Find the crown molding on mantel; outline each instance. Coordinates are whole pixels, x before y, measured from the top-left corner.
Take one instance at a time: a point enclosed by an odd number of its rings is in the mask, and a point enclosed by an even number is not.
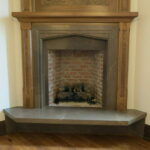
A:
[[[20,22],[33,23],[49,23],[54,22],[58,23],[58,22],[62,23],[63,22],[80,23],[86,23],[84,22],[91,23],[110,23],[131,22],[134,18],[138,16],[138,12],[109,12],[104,13],[100,12],[14,12],[13,11],[12,16],[17,18]]]

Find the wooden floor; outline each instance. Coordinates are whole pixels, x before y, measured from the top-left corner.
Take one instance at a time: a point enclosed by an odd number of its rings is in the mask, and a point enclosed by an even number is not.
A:
[[[15,135],[0,136],[0,150],[150,150],[150,142],[144,140],[136,137],[131,137],[111,136],[94,136],[88,135],[90,136],[82,135],[62,135],[42,134],[13,134]]]

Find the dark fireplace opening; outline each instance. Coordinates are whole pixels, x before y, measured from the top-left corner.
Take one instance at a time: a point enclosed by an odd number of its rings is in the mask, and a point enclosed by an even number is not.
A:
[[[103,50],[97,51],[99,50],[49,50],[48,53],[48,76],[49,102],[49,106],[69,106],[76,107],[74,106],[81,107],[102,107],[103,99],[103,77],[104,69],[103,71],[104,65],[104,52]]]
[[[46,75],[48,79],[46,81],[48,82],[47,86],[48,92],[47,97],[48,95],[48,106],[52,106],[77,107],[95,107],[102,108],[103,103],[104,91],[104,63],[107,46],[107,40],[99,39],[96,38],[77,35],[72,35],[68,36],[57,37],[50,39],[48,38],[44,40],[43,44],[46,54],[42,55],[44,56],[43,60],[47,60],[46,62],[47,70],[45,66],[47,75]]]
[[[89,89],[87,88],[88,86],[82,83],[81,84],[67,85],[63,86],[60,88],[59,89],[57,95],[56,93],[56,97],[54,103],[57,104],[65,102],[86,103],[90,104],[94,104],[99,103],[96,99],[94,95],[91,91],[89,87]]]

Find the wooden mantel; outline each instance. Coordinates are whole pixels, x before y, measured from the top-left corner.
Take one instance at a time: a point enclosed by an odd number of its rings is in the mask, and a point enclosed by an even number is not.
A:
[[[17,18],[20,22],[37,23],[63,22],[69,22],[74,23],[78,22],[80,23],[84,22],[101,23],[103,22],[108,23],[112,23],[127,22],[131,22],[134,18],[138,16],[138,13],[136,12],[99,12],[93,12],[95,11],[89,12],[73,12],[69,11],[71,12],[13,12],[12,15],[13,16]]]
[[[127,103],[128,71],[128,65],[129,43],[130,27],[130,23],[135,17],[139,16],[137,12],[109,12],[89,11],[91,12],[86,11],[82,12],[83,11],[53,11],[51,12],[14,12],[13,11],[12,16],[17,18],[21,24],[22,34],[22,40],[23,62],[23,74],[24,82],[23,95],[24,107],[29,108],[35,108],[36,106],[35,102],[36,96],[35,87],[35,81],[34,79],[35,75],[34,68],[32,42],[32,31],[34,23],[60,23],[64,24],[69,23],[83,23],[89,25],[88,23],[113,23],[117,24],[119,30],[118,35],[119,39],[117,47],[118,47],[118,62],[117,67],[118,65],[117,78],[117,92],[116,109],[119,110],[127,110]]]

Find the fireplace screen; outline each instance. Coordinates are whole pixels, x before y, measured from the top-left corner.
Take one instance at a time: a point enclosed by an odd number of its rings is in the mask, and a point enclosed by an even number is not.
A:
[[[49,102],[49,106],[59,106],[80,107],[102,107],[103,97],[103,77],[104,69],[103,71],[104,65],[104,51],[92,50],[48,50],[48,76]]]

